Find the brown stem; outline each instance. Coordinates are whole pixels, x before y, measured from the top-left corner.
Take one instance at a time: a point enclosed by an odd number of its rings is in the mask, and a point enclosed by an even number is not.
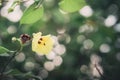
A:
[[[95,67],[101,77],[103,77],[102,73],[100,71],[97,66],[97,64],[95,64]]]

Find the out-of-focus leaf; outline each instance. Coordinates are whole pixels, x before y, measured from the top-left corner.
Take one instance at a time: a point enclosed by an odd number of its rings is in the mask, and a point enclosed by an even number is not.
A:
[[[33,72],[28,72],[24,73],[20,71],[17,69],[12,69],[4,73],[5,74],[15,76],[20,76],[22,78],[28,78],[32,77],[37,78],[31,73]]]
[[[5,53],[10,52],[7,48],[0,46],[0,54],[4,54]]]
[[[20,71],[17,69],[12,69],[4,73],[7,74],[8,74],[16,76],[27,76],[31,75],[31,72],[24,73]]]
[[[60,7],[63,11],[71,13],[72,12],[78,11],[80,9],[84,6],[86,5],[86,4],[85,0],[62,0],[59,4]]]
[[[7,57],[11,56],[7,53],[4,53],[0,54],[1,57]]]
[[[91,34],[91,39],[94,43],[95,44],[93,48],[97,50],[98,50],[101,44],[104,43],[105,39],[100,33],[96,33],[92,35]]]
[[[20,21],[20,24],[30,24],[34,23],[42,18],[44,10],[43,6],[42,5],[39,7],[37,7],[37,4],[32,4],[29,8],[24,11],[26,12],[24,12],[22,17]]]

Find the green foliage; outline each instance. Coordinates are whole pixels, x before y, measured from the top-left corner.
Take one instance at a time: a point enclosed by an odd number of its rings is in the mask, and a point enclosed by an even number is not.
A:
[[[10,52],[7,48],[0,46],[0,54],[6,54],[4,53]]]
[[[120,12],[120,0],[110,0],[112,1],[106,0],[99,0],[95,1],[91,0],[33,0],[35,1],[27,10],[22,4],[21,0],[18,0],[20,1],[22,5],[20,5],[21,8],[24,12],[22,17],[20,21],[20,24],[30,24],[28,25],[23,25],[23,27],[18,27],[19,23],[19,22],[14,23],[10,21],[1,15],[0,18],[0,46],[0,60],[0,75],[3,70],[3,79],[0,76],[0,80],[95,80],[116,80],[120,79],[120,40],[120,30],[115,26],[120,24],[119,14]],[[49,60],[46,56],[39,56],[34,53],[31,48],[31,43],[26,43],[28,44],[22,45],[23,47],[22,51],[15,53],[18,54],[13,56],[14,52],[13,53],[7,49],[14,50],[16,50],[20,49],[20,44],[16,41],[13,43],[11,43],[11,38],[14,37],[20,38],[21,33],[22,34],[26,34],[30,35],[32,40],[32,34],[40,31],[44,34],[50,34],[55,35],[58,39],[58,40],[64,47],[57,48],[52,51],[53,52],[54,52],[56,56],[61,56],[62,60],[62,64],[59,66],[54,65],[54,63],[52,65],[48,65],[49,68],[55,66],[54,70],[52,71],[47,71],[45,64],[47,62],[54,62],[54,60],[52,59]],[[78,12],[84,5],[86,5],[85,1],[87,1],[87,5],[91,7],[94,12],[91,17],[87,17]],[[110,26],[105,25],[104,23],[107,18],[110,15],[117,16],[117,21],[114,25]],[[95,68],[94,62],[98,63],[98,68],[100,68],[100,71],[103,70],[103,73],[101,77],[94,76],[92,72],[94,72]],[[68,13],[70,14],[63,14],[59,9],[59,8]],[[65,54],[60,54],[65,48]],[[40,3],[40,4],[39,8],[36,3]],[[27,1],[29,2],[31,0],[22,0],[23,1]],[[8,48],[8,49],[1,47],[4,46]],[[15,57],[15,59],[11,59],[11,57]],[[111,17],[110,21],[114,20]],[[7,67],[4,66],[8,63]],[[4,10],[0,10],[2,14],[2,12]],[[14,32],[15,28],[17,32]],[[55,55],[49,55],[53,57]],[[93,55],[97,55],[93,57],[92,58]],[[56,46],[59,43],[57,42]],[[3,5],[0,8],[1,9]],[[12,33],[13,30],[14,33]],[[57,41],[56,38],[55,41]],[[96,72],[97,74],[97,69]]]
[[[32,4],[29,8],[24,11],[26,12],[24,12],[22,17],[20,21],[20,24],[30,24],[34,23],[42,18],[44,10],[43,6],[42,5],[38,7],[37,8],[37,4]]]
[[[19,75],[23,73],[16,69],[12,69],[8,71],[7,70],[6,74],[17,75]]]
[[[68,12],[70,13],[75,12],[81,9],[82,7],[86,5],[85,1],[83,0],[74,0],[76,1],[72,0],[62,0],[59,4],[60,7],[63,11]]]

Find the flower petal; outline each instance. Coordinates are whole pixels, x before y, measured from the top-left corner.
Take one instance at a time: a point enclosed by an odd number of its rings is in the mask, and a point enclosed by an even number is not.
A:
[[[32,46],[32,50],[37,53],[42,54],[46,54],[50,53],[53,47],[53,40],[51,36],[52,35],[41,36],[42,33],[41,32],[37,33],[36,34],[34,33],[33,35]]]

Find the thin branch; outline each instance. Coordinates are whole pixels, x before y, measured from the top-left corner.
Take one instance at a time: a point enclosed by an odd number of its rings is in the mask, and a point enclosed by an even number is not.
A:
[[[45,0],[43,0],[39,1],[39,2],[35,8],[39,8],[43,2]]]
[[[22,48],[22,44],[20,44],[20,50],[19,48],[16,52],[15,50],[13,54],[9,59],[8,62],[4,65],[0,75],[0,77],[3,77],[3,74],[5,70],[12,60],[14,59],[18,52],[19,53],[21,51],[23,47]]]
[[[16,56],[17,52],[14,52],[14,53],[8,61],[3,67],[2,71],[1,72],[1,76],[3,76],[3,73],[9,64],[14,58]]]
[[[104,77],[100,71],[97,66],[97,64],[95,64],[95,67],[98,72],[102,78],[103,77]]]
[[[97,66],[97,64],[95,64],[95,67],[102,79],[103,77],[103,80],[112,80],[112,79],[108,77],[103,75]]]

